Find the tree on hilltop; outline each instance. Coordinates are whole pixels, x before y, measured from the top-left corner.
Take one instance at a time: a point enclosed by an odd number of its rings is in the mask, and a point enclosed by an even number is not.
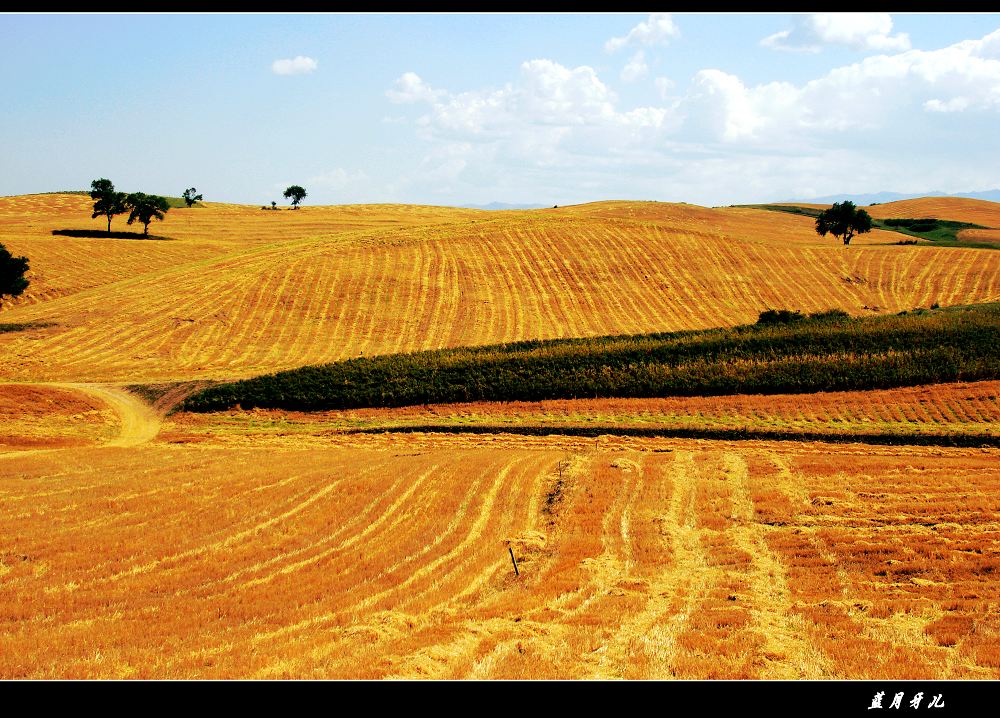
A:
[[[187,205],[188,208],[191,208],[195,202],[203,201],[203,194],[196,194],[197,190],[193,187],[190,188],[185,190],[182,196]]]
[[[113,183],[105,177],[92,181],[90,196],[95,202],[93,209],[92,219],[101,216],[106,216],[108,223],[108,232],[111,232],[111,221],[114,215],[122,214],[127,211],[125,204],[126,194],[122,192],[116,192]]]
[[[857,234],[870,232],[872,228],[872,220],[869,214],[863,209],[858,209],[852,201],[845,201],[841,203],[835,203],[817,217],[815,227],[818,234],[825,236],[828,232],[838,238],[842,237],[845,245],[849,245],[851,238]]]
[[[298,209],[298,205],[307,195],[306,190],[300,186],[296,185],[291,185],[283,193],[284,198],[290,198],[294,209]]]
[[[27,257],[15,257],[0,243],[0,298],[7,296],[20,296],[30,283],[24,276],[29,268]]]
[[[137,192],[128,195],[125,201],[126,206],[130,212],[127,224],[131,225],[134,221],[138,220],[144,224],[144,236],[148,236],[148,226],[154,218],[163,221],[165,212],[169,210],[169,204],[164,197]]]

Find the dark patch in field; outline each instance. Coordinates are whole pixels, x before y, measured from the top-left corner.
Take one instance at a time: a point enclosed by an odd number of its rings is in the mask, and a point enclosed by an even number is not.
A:
[[[605,435],[650,438],[671,438],[720,440],[813,441],[831,443],[855,443],[896,446],[938,446],[968,448],[1000,447],[1000,435],[873,433],[834,433],[756,430],[750,429],[638,428],[611,426],[552,426],[424,425],[417,426],[345,429],[334,433],[353,434],[415,433],[480,434],[510,434],[532,436],[559,435],[593,437]]]
[[[173,238],[154,235],[145,236],[140,232],[130,232],[98,230],[60,229],[52,230],[52,235],[57,235],[81,238],[107,238],[120,239],[143,240],[168,241],[175,241]]]
[[[56,323],[52,322],[25,322],[23,323],[0,323],[0,333],[23,331],[34,329],[38,329],[56,326]]]

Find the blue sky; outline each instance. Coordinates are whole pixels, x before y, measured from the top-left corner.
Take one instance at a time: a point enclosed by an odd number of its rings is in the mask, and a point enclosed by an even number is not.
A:
[[[87,188],[94,177],[109,177],[119,189],[178,195],[192,184],[210,200],[260,204],[278,200],[289,183],[306,186],[309,204],[388,202],[457,204],[493,202],[563,204],[605,199],[653,199],[715,205],[861,192],[973,191],[1000,188],[1000,14],[577,14],[252,14],[234,15],[0,14],[0,70],[4,88],[0,130],[6,142],[0,163],[0,195]]]

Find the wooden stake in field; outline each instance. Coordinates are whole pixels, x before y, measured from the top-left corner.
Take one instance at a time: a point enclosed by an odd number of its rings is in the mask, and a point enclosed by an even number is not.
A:
[[[515,575],[519,577],[519,572],[518,568],[513,552],[512,547],[509,546],[508,548],[515,572]]]

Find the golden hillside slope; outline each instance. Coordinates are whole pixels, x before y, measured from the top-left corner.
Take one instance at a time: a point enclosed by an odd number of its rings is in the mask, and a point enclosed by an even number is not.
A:
[[[261,211],[259,207],[210,203],[198,208],[171,208],[163,222],[155,221],[149,227],[151,236],[169,239],[133,240],[52,236],[51,231],[64,229],[107,230],[105,217],[91,218],[93,202],[87,196],[64,194],[0,197],[0,240],[12,253],[28,256],[31,261],[31,285],[22,297],[4,302],[7,307],[39,302],[146,273],[261,245],[310,237],[336,237],[341,233],[359,230],[471,221],[488,213],[477,210],[411,205],[358,205]],[[112,232],[142,232],[142,224],[127,225],[125,215],[112,219]]]
[[[991,229],[968,229],[958,232],[958,238],[963,241],[1000,244],[1000,203],[974,199],[947,197],[933,197],[887,203],[866,208],[872,217],[880,219],[891,218],[936,218],[977,224]]]
[[[678,330],[751,322],[767,307],[815,311],[838,307],[857,314],[1000,299],[1000,254],[984,250],[897,246],[897,234],[874,231],[848,246],[815,235],[812,218],[752,209],[716,209],[652,202],[608,202],[545,210],[500,212],[414,207],[317,207],[279,212],[227,205],[172,211],[151,229],[175,241],[85,240],[104,244],[96,249],[71,238],[46,235],[53,224],[99,228],[101,220],[90,220],[85,196],[73,198],[81,218],[45,218],[44,203],[68,200],[31,198],[31,218],[15,200],[0,207],[0,234],[13,252],[27,254],[38,277],[35,298],[2,313],[3,322],[51,321],[51,326],[0,335],[0,376],[15,380],[128,381],[236,377],[355,356],[515,340]]]
[[[974,199],[951,197],[928,197],[923,198],[884,203],[865,208],[873,218],[879,219],[892,218],[933,218],[972,223],[992,228],[1000,228],[1000,203]]]
[[[956,197],[926,197],[862,206],[874,219],[901,218],[932,218],[966,222],[992,228],[1000,228],[1000,203],[976,199]],[[771,203],[776,206],[795,206],[822,210],[830,208],[831,204],[823,204],[800,202]]]

